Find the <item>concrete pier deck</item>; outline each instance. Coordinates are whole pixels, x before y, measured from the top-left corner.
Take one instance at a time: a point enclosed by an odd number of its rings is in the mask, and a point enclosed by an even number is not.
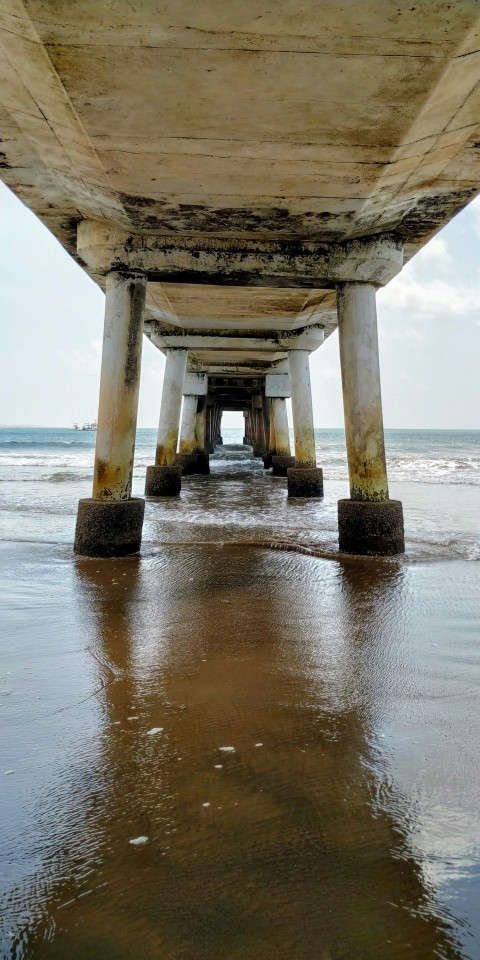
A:
[[[2,0],[0,11],[1,78],[0,89],[1,176],[100,285],[112,262],[147,270],[149,278],[145,330],[185,336],[188,331],[221,337],[221,332],[235,330],[239,337],[277,335],[320,324],[327,337],[336,325],[334,267],[350,242],[349,270],[362,280],[362,243],[394,233],[409,257],[479,191],[478,158],[480,102],[479,9],[474,0],[454,0],[446,5],[423,0],[406,8],[391,0],[308,2],[278,4],[187,0],[163,5],[119,0],[114,5],[90,0]],[[239,364],[249,369],[276,355],[250,343],[195,345],[195,356],[204,369]],[[379,282],[386,282],[379,256],[375,268]]]

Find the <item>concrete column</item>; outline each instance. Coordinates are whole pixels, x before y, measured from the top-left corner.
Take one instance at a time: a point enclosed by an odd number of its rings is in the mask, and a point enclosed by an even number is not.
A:
[[[182,467],[182,476],[208,473],[208,457],[203,450],[198,450],[197,434],[196,430],[197,424],[197,408],[200,400],[205,400],[195,395],[184,395],[183,400],[183,407],[180,440],[179,454],[176,459],[178,464]]]
[[[351,499],[339,501],[339,525],[340,549],[354,553],[392,554],[404,551],[403,519],[401,502],[389,500],[385,453],[378,346],[375,292],[374,284],[343,283],[337,289],[338,324],[347,452]]]
[[[316,465],[315,441],[308,352],[303,350],[292,350],[289,354],[289,364],[292,399],[292,406],[295,452],[295,466],[289,468],[287,472],[288,484],[288,496],[293,497],[318,497],[323,495],[323,473]]]
[[[307,351],[299,350],[292,350],[289,355],[289,361],[292,397],[292,407],[296,466],[308,468],[316,466],[314,427],[309,365],[309,356]]]
[[[249,413],[248,409],[243,411],[244,421],[244,428],[243,445],[248,445],[250,441],[249,440],[249,433],[250,429],[249,420]]]
[[[271,407],[272,403],[271,399],[263,395],[262,399],[266,452],[263,461],[265,469],[270,469],[272,466],[272,457],[276,454],[275,443],[275,435],[272,418],[272,411]]]
[[[221,432],[221,427],[222,415],[223,411],[219,405],[216,409],[216,443],[223,445],[223,438]]]
[[[205,397],[199,397],[197,407],[195,432],[196,440],[196,448],[197,452],[205,452],[206,438],[206,402]]]
[[[117,556],[136,552],[140,549],[144,509],[144,500],[131,497],[132,480],[141,362],[143,325],[147,282],[145,277],[113,271],[106,278],[105,316],[94,474],[92,498],[81,500],[79,504],[74,548],[76,553],[91,556]]]
[[[252,399],[252,410],[254,431],[253,440],[253,453],[255,457],[263,458],[266,452],[264,420],[263,409],[262,396],[258,395]]]
[[[187,350],[179,349],[172,349],[167,351],[157,440],[155,464],[159,466],[171,466],[175,463],[177,448],[184,379],[186,370],[187,358]]]
[[[257,440],[257,422],[255,406],[255,400],[252,396],[251,403],[251,411],[250,415],[251,429],[251,445],[254,450]]]
[[[179,449],[180,453],[185,455],[194,453],[196,448],[196,441],[195,430],[197,406],[198,398],[193,395],[183,397],[183,406],[181,427],[180,436],[180,445]]]
[[[145,492],[148,496],[159,497],[179,495],[181,487],[181,467],[176,463],[179,427],[183,390],[183,386],[187,361],[187,349],[169,349],[166,353],[166,360],[156,450],[155,465],[147,468]]]
[[[281,455],[290,456],[291,454],[286,401],[284,398],[274,398],[272,401],[277,455]]]
[[[256,428],[255,414],[253,406],[253,400],[252,402],[252,406],[249,412],[249,444],[253,447],[255,442]]]
[[[183,404],[181,425],[180,432],[179,453],[176,459],[177,464],[182,467],[182,477],[196,473],[197,462],[195,428],[198,396],[192,394],[183,396]]]
[[[208,396],[205,417],[205,449],[208,454],[213,453],[215,448],[214,429],[214,406],[211,397]]]
[[[283,398],[272,398],[272,419],[274,424],[276,453],[272,457],[272,472],[273,476],[281,476],[286,477],[288,469],[295,466],[295,458],[291,456],[286,400]]]
[[[251,434],[252,430],[251,423],[251,410],[247,410],[245,414],[244,413],[245,419],[245,438],[244,443],[248,446],[251,442]]]
[[[206,396],[198,397],[195,431],[197,462],[196,473],[206,474],[210,474],[209,461],[209,455],[206,446],[206,409],[207,411]]]
[[[276,439],[275,421],[273,399],[266,399],[269,406],[269,450],[273,456],[277,452]]]

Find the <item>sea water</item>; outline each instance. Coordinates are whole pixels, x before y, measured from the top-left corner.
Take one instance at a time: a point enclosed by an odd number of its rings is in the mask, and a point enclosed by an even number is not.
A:
[[[230,537],[244,538],[259,534],[311,542],[336,549],[336,502],[349,494],[344,430],[315,430],[317,463],[324,471],[325,497],[322,501],[297,502],[293,511],[285,500],[285,484],[264,473],[262,462],[252,456],[251,447],[243,448],[241,430],[224,428],[223,444],[211,458],[212,470],[218,481],[215,485],[191,480],[183,489],[180,524],[177,501],[163,503],[161,540],[182,538],[185,527],[202,526],[208,535],[217,538],[227,527]],[[438,556],[480,559],[480,431],[410,430],[386,430],[386,441],[390,494],[404,503],[408,556],[423,557]],[[0,534],[1,538],[72,543],[78,498],[91,495],[96,433],[63,429],[5,428],[0,429]],[[133,494],[143,496],[146,466],[154,462],[156,434],[152,429],[138,429],[133,482]],[[150,525],[148,516],[157,517],[158,511],[147,511],[144,546],[157,541],[156,521]]]
[[[317,461],[324,469],[325,495],[322,500],[288,501],[285,479],[273,477],[242,443],[240,431],[223,429],[224,444],[211,458],[211,476],[184,478],[180,498],[147,502],[141,556],[116,560],[75,559],[72,550],[77,500],[91,493],[95,435],[67,430],[6,429],[0,432],[0,727],[0,945],[3,958],[50,960],[245,960],[428,960],[480,959],[480,562],[480,432],[470,431],[386,431],[390,492],[405,504],[406,554],[397,558],[342,558],[337,555],[336,500],[349,495],[343,431],[317,430]],[[146,466],[154,461],[155,430],[138,431],[133,492],[142,495]]]

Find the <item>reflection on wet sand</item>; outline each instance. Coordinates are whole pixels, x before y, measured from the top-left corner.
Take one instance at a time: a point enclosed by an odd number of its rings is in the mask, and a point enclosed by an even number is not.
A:
[[[427,885],[409,844],[413,810],[393,785],[378,748],[375,696],[383,672],[391,669],[398,609],[402,602],[402,568],[394,562],[334,563],[251,548],[196,545],[169,547],[151,559],[77,563],[75,588],[78,612],[98,674],[99,731],[92,725],[90,752],[85,731],[77,775],[63,785],[64,795],[49,797],[52,814],[62,818],[59,841],[40,898],[36,879],[25,897],[36,905],[13,950],[14,957],[188,960],[266,960],[271,957],[304,960],[392,960],[460,957],[450,925]],[[148,837],[147,845],[135,847],[129,841],[140,836]]]

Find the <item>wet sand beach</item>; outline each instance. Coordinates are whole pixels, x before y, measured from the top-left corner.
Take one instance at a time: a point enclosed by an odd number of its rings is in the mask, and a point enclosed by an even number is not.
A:
[[[369,559],[335,557],[335,503],[345,484],[327,483],[325,501],[286,504],[284,480],[274,481],[240,451],[226,449],[212,463],[211,477],[186,480],[180,500],[148,503],[142,556],[113,561],[73,559],[70,543],[77,486],[57,495],[52,482],[43,512],[33,491],[15,521],[22,539],[11,537],[13,506],[5,507],[0,590],[3,631],[0,708],[3,734],[0,776],[2,955],[9,958],[191,960],[270,960],[385,960],[480,957],[479,893],[480,566],[474,558],[478,534],[478,493],[476,489],[397,484],[406,508],[407,552],[405,558]],[[274,547],[307,544],[318,557]],[[437,534],[447,515],[451,525],[446,538]]]

